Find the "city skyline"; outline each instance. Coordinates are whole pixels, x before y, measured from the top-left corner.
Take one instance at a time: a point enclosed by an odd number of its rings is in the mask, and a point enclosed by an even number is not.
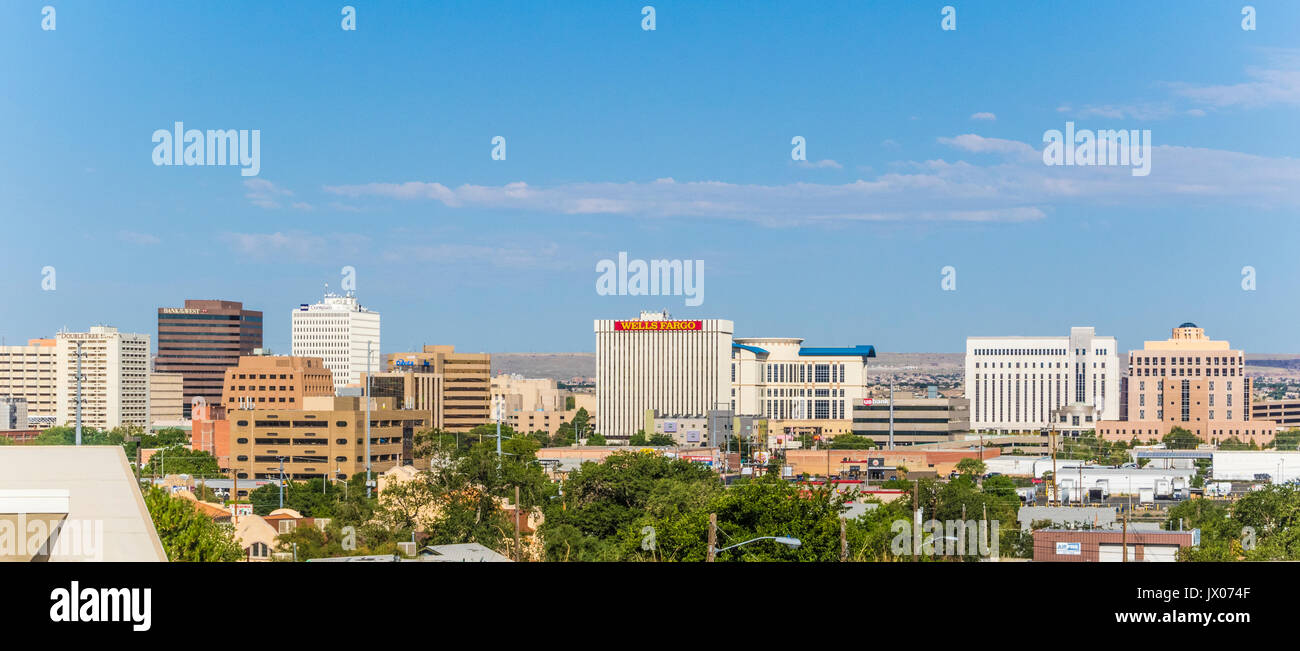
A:
[[[384,353],[438,343],[484,352],[595,352],[590,322],[667,308],[675,318],[732,320],[738,337],[803,337],[812,346],[871,344],[882,352],[961,352],[968,336],[1046,336],[1084,325],[1116,337],[1124,353],[1188,320],[1255,354],[1300,352],[1281,326],[1300,317],[1294,298],[1300,269],[1288,263],[1300,213],[1300,138],[1290,122],[1300,101],[1299,5],[1258,1],[1258,30],[1241,30],[1240,8],[1209,3],[1095,3],[1051,10],[957,5],[956,31],[942,31],[940,5],[879,7],[843,2],[810,13],[798,5],[656,2],[657,29],[642,30],[641,4],[548,8],[521,4],[357,6],[357,31],[340,30],[339,8],[300,2],[282,5],[112,7],[60,2],[58,31],[41,31],[38,7],[0,7],[0,47],[12,91],[0,118],[28,128],[0,134],[8,156],[0,181],[11,248],[0,281],[0,335],[10,344],[107,323],[123,332],[156,334],[156,310],[189,299],[233,300],[265,314],[265,346],[290,353],[289,311],[341,286],[350,266],[360,302],[384,314]],[[151,134],[179,123],[194,129],[260,130],[260,160],[255,177],[232,167],[157,166]],[[1149,175],[1113,167],[1047,166],[1041,159],[1047,132],[1073,129],[1150,131]],[[702,262],[705,291],[698,307],[677,296],[606,295],[598,292],[599,264],[620,256]],[[1089,34],[1088,57],[1060,45],[1063,33]],[[492,160],[497,135],[506,138],[506,160]],[[801,137],[807,160],[791,159]],[[44,289],[48,266],[58,282]]]

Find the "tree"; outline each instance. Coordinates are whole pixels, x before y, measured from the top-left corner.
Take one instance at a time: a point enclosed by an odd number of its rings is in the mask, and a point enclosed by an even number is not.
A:
[[[1290,428],[1277,434],[1271,446],[1280,451],[1287,451],[1300,449],[1300,429]]]
[[[600,446],[607,445],[607,441],[603,435],[597,432],[592,432],[587,439],[587,445]]]
[[[144,476],[154,475],[161,476],[168,474],[185,474],[198,477],[213,477],[221,475],[217,459],[211,454],[202,450],[194,450],[179,445],[160,450],[154,453],[140,473]]]
[[[967,457],[958,461],[955,467],[958,472],[963,475],[983,475],[987,470],[986,464],[982,461],[976,458],[971,457]]]
[[[1168,449],[1174,450],[1183,449],[1194,449],[1199,445],[1200,441],[1196,436],[1188,430],[1180,427],[1173,427],[1169,433],[1163,437],[1163,441]]]
[[[541,527],[547,559],[580,561],[619,560],[639,549],[639,544],[628,547],[620,544],[620,540],[639,539],[641,527],[635,525],[643,517],[657,518],[701,508],[723,489],[720,479],[711,469],[699,464],[658,455],[633,452],[618,452],[599,463],[585,463],[566,479],[564,501],[553,500],[545,506],[545,521]]]
[[[676,441],[671,435],[663,433],[655,433],[647,442],[649,446],[666,447],[676,446]]]
[[[580,408],[575,414],[572,421],[576,432],[582,434],[586,434],[590,432],[590,416],[585,408]]]
[[[146,489],[144,499],[155,528],[169,560],[173,562],[228,562],[241,560],[243,554],[235,539],[233,527],[227,523],[217,523],[200,513],[192,502],[186,499],[173,497],[162,489],[151,486]]]
[[[639,429],[629,438],[628,445],[631,446],[645,446],[649,445],[649,440],[644,429]]]
[[[872,439],[864,436],[860,436],[850,432],[846,432],[838,435],[831,439],[826,446],[827,449],[871,449],[876,447]]]

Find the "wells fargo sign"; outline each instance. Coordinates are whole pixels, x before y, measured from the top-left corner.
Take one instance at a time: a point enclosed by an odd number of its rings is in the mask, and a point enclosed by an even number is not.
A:
[[[643,330],[652,331],[697,331],[702,330],[702,321],[647,321],[636,320],[632,321],[615,321],[615,331]]]

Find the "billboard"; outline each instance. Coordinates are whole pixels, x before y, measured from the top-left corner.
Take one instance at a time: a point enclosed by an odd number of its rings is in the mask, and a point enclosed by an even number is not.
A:
[[[1081,555],[1081,543],[1077,542],[1055,542],[1056,554],[1061,555]]]
[[[633,320],[629,321],[614,321],[615,331],[697,331],[702,330],[702,321],[652,321]]]
[[[686,432],[686,438],[687,442],[692,443],[698,443],[700,440],[700,431],[696,430],[690,430]]]
[[[678,430],[677,423],[674,421],[665,421],[663,424],[663,432],[668,433],[676,433]]]

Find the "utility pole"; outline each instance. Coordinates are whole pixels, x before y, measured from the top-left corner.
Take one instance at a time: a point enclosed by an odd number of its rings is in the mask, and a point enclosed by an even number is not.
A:
[[[1127,527],[1129,516],[1129,514],[1126,510],[1123,521],[1122,546],[1122,562],[1128,562],[1127,539]],[[1130,496],[1130,509],[1131,507],[1131,494]]]
[[[370,428],[371,416],[370,412],[371,402],[371,355],[372,341],[367,341],[367,366],[365,394],[366,407],[365,414],[366,421],[365,426],[365,445],[366,467],[366,497],[371,498],[371,475]]]
[[[82,372],[82,343],[79,339],[76,343],[77,367],[76,404],[75,443],[79,447],[82,443],[82,381],[83,377]]]
[[[717,517],[716,513],[711,513],[709,521],[708,536],[707,540],[708,544],[708,548],[706,556],[706,562],[715,562],[716,541],[717,521]]]

